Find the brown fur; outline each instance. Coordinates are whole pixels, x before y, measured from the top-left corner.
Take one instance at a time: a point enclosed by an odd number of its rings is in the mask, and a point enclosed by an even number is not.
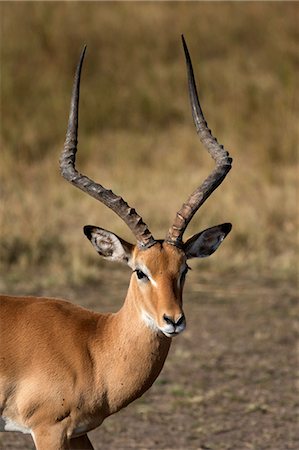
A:
[[[158,285],[139,283],[133,272],[124,306],[115,314],[98,314],[63,300],[32,297],[1,297],[1,333],[0,404],[3,416],[31,430],[38,450],[77,448],[92,448],[85,433],[100,425],[106,417],[116,412],[143,394],[152,384],[160,373],[169,350],[171,339],[147,326],[142,319],[142,309],[147,310],[159,325],[163,319],[163,314],[177,318],[182,312],[182,287],[178,283],[180,270],[186,259],[183,251],[169,244],[158,243],[146,250],[133,249],[132,264],[145,264]],[[74,431],[79,425],[85,427],[79,431],[83,437],[74,439]]]

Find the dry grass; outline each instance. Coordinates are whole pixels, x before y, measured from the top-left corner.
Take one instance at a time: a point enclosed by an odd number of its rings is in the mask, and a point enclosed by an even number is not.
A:
[[[234,157],[234,167],[227,179],[192,222],[190,233],[219,222],[232,221],[234,230],[215,258],[201,262],[203,268],[229,271],[243,269],[251,273],[290,277],[296,277],[297,228],[298,126],[298,83],[296,77],[299,68],[298,45],[298,3],[170,3],[2,3],[1,93],[2,137],[1,174],[1,257],[2,287],[33,277],[37,285],[71,282],[79,283],[98,276],[98,269],[94,266],[96,256],[82,236],[81,227],[88,223],[99,224],[131,240],[130,234],[116,216],[60,179],[57,163],[64,136],[74,66],[83,43],[89,44],[83,77],[79,156],[79,168],[123,196],[143,215],[156,236],[163,237],[174,214],[186,197],[207,174],[213,165],[199,144],[191,121],[180,35],[183,31],[189,45],[198,79],[201,101],[210,126]]]

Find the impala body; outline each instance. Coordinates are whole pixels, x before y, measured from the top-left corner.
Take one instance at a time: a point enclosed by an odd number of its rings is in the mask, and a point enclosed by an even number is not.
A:
[[[130,266],[132,273],[127,295],[122,308],[115,314],[100,314],[60,299],[29,297],[1,296],[0,329],[0,431],[18,431],[32,434],[37,450],[93,449],[86,433],[99,426],[106,417],[118,411],[143,394],[152,384],[160,373],[169,350],[172,338],[184,330],[186,324],[182,306],[182,293],[186,274],[188,270],[187,260],[196,257],[207,257],[215,251],[231,229],[231,225],[227,223],[208,228],[183,242],[183,234],[192,217],[202,204],[222,181],[231,167],[231,159],[226,151],[217,142],[208,128],[199,104],[190,57],[183,38],[186,60],[193,117],[200,139],[216,162],[216,167],[206,180],[194,191],[178,212],[164,240],[156,240],[138,214],[121,198],[78,172],[75,167],[77,144],[78,112],[80,77],[85,50],[82,52],[75,76],[67,134],[60,162],[62,175],[73,184],[102,202],[118,214],[131,229],[137,240],[137,245],[130,244],[111,232],[95,226],[84,226],[84,232],[98,253],[107,260],[123,262]]]

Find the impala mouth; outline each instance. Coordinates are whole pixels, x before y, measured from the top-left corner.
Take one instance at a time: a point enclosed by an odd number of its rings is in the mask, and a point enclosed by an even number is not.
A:
[[[184,331],[185,327],[186,327],[185,324],[183,324],[178,327],[177,327],[172,331],[169,330],[169,332],[167,329],[159,328],[160,330],[166,337],[171,338],[175,337]]]
[[[160,328],[160,329],[166,336],[171,338],[176,336],[182,332],[183,332],[186,327],[186,322],[184,313],[182,311],[179,317],[175,318],[166,314],[163,315],[163,319],[165,323],[167,324]]]
[[[171,338],[175,337],[179,334],[180,334],[181,331],[176,331],[169,333],[162,330],[161,330],[164,335],[169,338]]]
[[[182,332],[183,332],[186,327],[186,323],[185,320],[181,323],[178,325],[169,325],[162,327],[158,326],[155,321],[147,312],[143,311],[141,317],[144,322],[152,331],[159,332],[163,333],[166,337],[171,338],[175,337]]]

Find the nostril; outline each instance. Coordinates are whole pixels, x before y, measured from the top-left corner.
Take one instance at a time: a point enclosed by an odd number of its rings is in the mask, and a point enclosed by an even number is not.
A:
[[[168,324],[175,326],[175,322],[174,321],[171,317],[166,315],[165,313],[163,316],[164,321]]]
[[[185,317],[183,313],[178,320],[177,318],[177,321],[175,322],[176,326],[180,326],[181,325],[185,322]]]
[[[184,324],[185,320],[185,318],[184,314],[181,314],[178,319],[175,320],[172,316],[169,316],[165,314],[164,313],[163,318],[166,323],[175,327]]]

